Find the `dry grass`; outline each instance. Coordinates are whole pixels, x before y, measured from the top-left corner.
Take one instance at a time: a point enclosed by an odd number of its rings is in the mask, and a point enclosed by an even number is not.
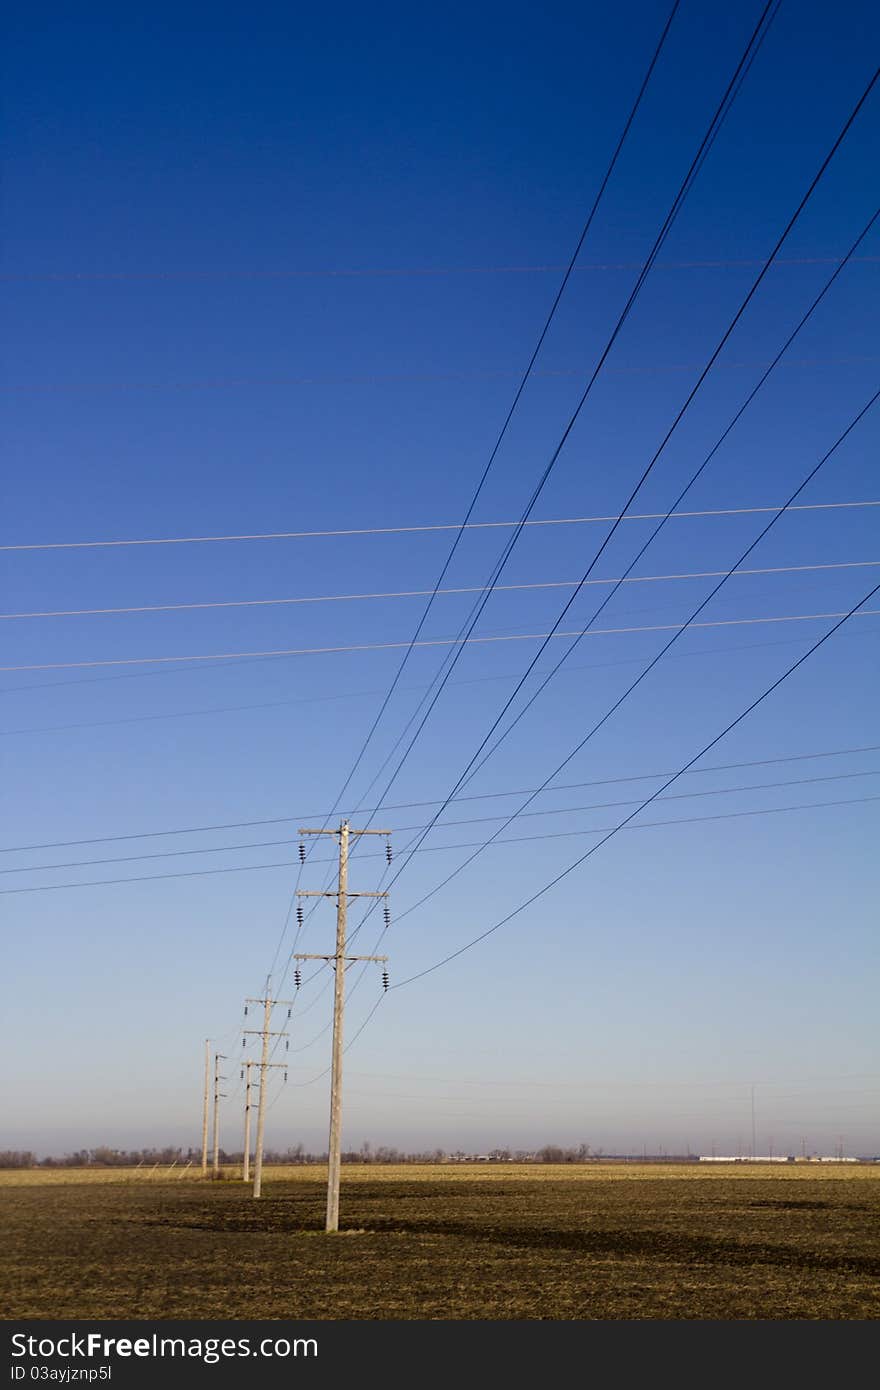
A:
[[[636,1165],[536,1168],[513,1165],[453,1165],[419,1168],[346,1167],[343,1171],[343,1240],[323,1235],[324,1175],[321,1169],[267,1170],[264,1199],[256,1204],[241,1183],[140,1179],[128,1174],[74,1171],[0,1177],[0,1276],[5,1317],[115,1318],[562,1319],[868,1319],[880,1312],[880,1167],[705,1167]]]
[[[518,1182],[604,1182],[680,1179],[691,1181],[778,1179],[801,1181],[851,1180],[880,1181],[880,1164],[751,1164],[713,1165],[645,1163],[560,1164],[490,1163],[406,1164],[345,1164],[342,1170],[344,1183],[459,1182],[487,1181]],[[0,1170],[0,1187],[139,1182],[204,1182],[198,1169],[183,1170],[162,1165],[157,1168],[77,1168]],[[264,1182],[314,1183],[326,1180],[326,1165],[273,1165],[264,1169]],[[224,1181],[241,1179],[241,1165],[225,1165],[221,1170]]]

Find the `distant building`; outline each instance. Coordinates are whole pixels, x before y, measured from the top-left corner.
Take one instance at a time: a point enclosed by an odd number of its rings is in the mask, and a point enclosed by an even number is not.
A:
[[[778,1155],[756,1156],[721,1156],[713,1155],[709,1156],[699,1155],[699,1163],[747,1163],[764,1164],[768,1163],[781,1164],[792,1163],[796,1161],[794,1156]]]
[[[853,1157],[829,1156],[821,1156],[799,1157],[791,1155],[735,1156],[699,1155],[699,1162],[704,1163],[768,1164],[811,1163],[856,1163],[869,1160],[863,1160]]]

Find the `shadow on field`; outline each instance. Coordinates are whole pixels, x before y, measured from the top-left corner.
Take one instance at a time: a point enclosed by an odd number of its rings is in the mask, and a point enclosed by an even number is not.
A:
[[[357,1235],[449,1239],[528,1250],[565,1252],[579,1257],[616,1257],[668,1263],[743,1267],[758,1266],[861,1275],[868,1278],[880,1276],[880,1258],[869,1255],[826,1253],[793,1245],[671,1232],[647,1228],[577,1230],[458,1220],[397,1217],[393,1219],[367,1215],[362,1206],[353,1224]],[[308,1237],[321,1232],[323,1214],[319,1203],[304,1195],[296,1202],[285,1196],[243,1206],[201,1207],[184,1215],[178,1208],[142,1220],[139,1224],[218,1234]],[[818,1201],[792,1200],[764,1200],[747,1204],[751,1207],[810,1211],[823,1210],[831,1204]]]
[[[566,1251],[571,1254],[646,1258],[678,1263],[749,1266],[756,1265],[880,1276],[880,1257],[825,1255],[789,1246],[744,1242],[642,1230],[571,1231],[514,1227],[478,1227],[472,1224],[449,1222],[372,1222],[362,1221],[363,1228],[376,1233],[447,1236],[531,1249]]]

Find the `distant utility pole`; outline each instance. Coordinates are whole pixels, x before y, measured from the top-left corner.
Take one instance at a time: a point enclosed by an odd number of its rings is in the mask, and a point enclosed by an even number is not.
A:
[[[207,1177],[208,1145],[209,1105],[210,1085],[210,1039],[205,1039],[205,1046],[204,1087],[202,1129],[202,1155],[201,1168],[203,1177]]]
[[[386,962],[387,956],[347,956],[345,952],[347,907],[349,897],[387,898],[387,892],[348,892],[348,863],[350,838],[368,834],[384,836],[388,840],[391,832],[386,830],[352,829],[347,820],[343,820],[337,830],[300,828],[299,835],[327,834],[339,836],[338,886],[336,892],[300,891],[299,897],[337,897],[336,951],[333,955],[296,954],[296,960],[319,959],[332,963],[335,970],[331,1079],[330,1120],[328,1163],[328,1187],[325,1230],[329,1233],[338,1231],[341,1148],[342,1057],[343,1053],[343,1024],[346,965],[355,961]],[[391,861],[390,841],[386,849],[387,861]],[[388,986],[387,970],[383,975],[383,983]],[[386,907],[386,926],[390,919]]]
[[[213,1111],[213,1176],[215,1180],[219,1175],[219,1101],[222,1094],[219,1089],[220,1081],[227,1079],[219,1073],[219,1064],[221,1060],[225,1060],[225,1055],[217,1053],[214,1057]]]
[[[756,1142],[756,1122],[755,1099],[755,1086],[751,1085],[751,1122],[752,1144],[752,1158],[756,1157],[757,1153]]]
[[[251,1069],[254,1064],[250,1059],[245,1061],[242,1073],[246,1078],[245,1093],[244,1146],[243,1159],[243,1180],[246,1184],[249,1180],[250,1150],[250,1122],[251,1100]]]
[[[256,1034],[262,1038],[262,1047],[260,1064],[260,1079],[254,1171],[254,1181],[253,1196],[258,1199],[261,1195],[266,1098],[266,1072],[269,1066],[269,1037],[287,1037],[286,1031],[274,1032],[270,1029],[272,1009],[278,1004],[288,1005],[288,1018],[293,1001],[270,998],[267,986],[267,996],[263,998],[248,998],[245,1002],[245,1013],[249,1003],[263,1004],[264,1010],[264,1018],[262,1030],[245,1030],[245,1035]]]
[[[243,1159],[243,1181],[246,1183],[250,1181],[250,1133],[251,1099],[252,1082],[251,1077],[251,1069],[260,1064],[251,1059],[244,1061],[241,1076],[246,1081],[245,1090],[244,1154]],[[283,1068],[285,1072],[285,1081],[287,1076],[286,1063],[266,1063],[267,1067]]]

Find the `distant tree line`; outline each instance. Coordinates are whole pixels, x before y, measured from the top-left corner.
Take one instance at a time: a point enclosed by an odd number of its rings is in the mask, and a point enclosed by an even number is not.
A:
[[[60,1156],[47,1156],[39,1160],[33,1151],[0,1150],[0,1169],[25,1168],[132,1167],[141,1164],[163,1164],[200,1159],[200,1151],[169,1147],[158,1149],[125,1150],[102,1146],[91,1149],[82,1149]]]
[[[201,1150],[166,1147],[128,1150],[99,1146],[94,1148],[77,1150],[60,1156],[48,1156],[39,1160],[33,1150],[0,1150],[0,1169],[27,1168],[130,1167],[201,1161]],[[479,1157],[491,1161],[526,1161],[550,1163],[585,1162],[601,1156],[601,1149],[594,1155],[587,1144],[571,1149],[548,1145],[535,1152],[495,1148],[485,1155],[473,1155],[460,1150],[451,1153],[439,1148],[424,1151],[408,1152],[393,1146],[382,1145],[375,1148],[365,1142],[360,1149],[344,1151],[341,1156],[343,1164],[430,1164]],[[283,1150],[265,1150],[264,1163],[268,1165],[310,1165],[327,1161],[327,1152],[310,1152],[301,1143]],[[219,1161],[226,1165],[243,1162],[243,1153],[220,1148]]]
[[[605,1154],[602,1148],[593,1149],[586,1143],[573,1148],[549,1144],[533,1151],[496,1148],[484,1153],[475,1153],[458,1150],[450,1152],[440,1148],[425,1151],[407,1152],[392,1146],[373,1146],[366,1141],[358,1150],[342,1151],[341,1160],[343,1164],[429,1164],[472,1161],[560,1164],[590,1163],[601,1161],[621,1161],[634,1155]],[[38,1159],[34,1152],[26,1150],[0,1150],[0,1169],[123,1167],[201,1163],[201,1150],[170,1147],[126,1150],[99,1146],[66,1154]],[[263,1162],[267,1165],[313,1165],[327,1162],[327,1152],[310,1152],[300,1143],[283,1150],[265,1150]],[[243,1151],[228,1151],[220,1148],[219,1162],[226,1166],[243,1163]],[[667,1155],[639,1155],[640,1161],[684,1161],[693,1155]]]

